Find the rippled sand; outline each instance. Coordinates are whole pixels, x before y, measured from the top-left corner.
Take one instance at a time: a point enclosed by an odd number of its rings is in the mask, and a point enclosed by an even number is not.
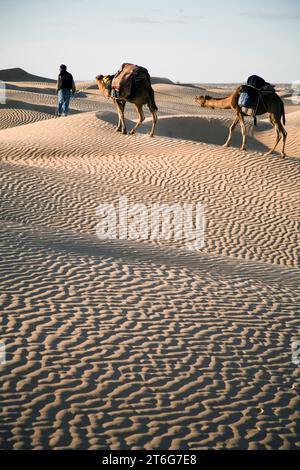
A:
[[[239,130],[235,133],[233,148],[221,148],[232,118],[231,112],[201,109],[192,99],[204,90],[164,83],[154,84],[160,119],[156,136],[153,140],[145,134],[151,124],[147,121],[136,136],[124,136],[115,132],[113,106],[88,82],[78,83],[79,92],[71,102],[71,116],[54,120],[55,104],[54,83],[33,80],[26,82],[12,81],[7,84],[7,105],[0,105],[1,235],[1,297],[2,337],[6,344],[7,362],[1,366],[2,396],[0,439],[2,449],[205,449],[209,448],[284,449],[300,447],[300,367],[292,363],[291,343],[300,338],[299,301],[299,201],[300,107],[289,107],[287,117],[287,159],[263,154],[273,141],[274,133],[266,121],[261,120],[245,152],[238,150],[241,138]],[[131,202],[156,203],[204,202],[206,219],[205,248],[188,252],[183,241],[98,240],[96,207],[103,202],[117,202],[121,193]],[[130,105],[127,113],[129,128],[136,116]]]

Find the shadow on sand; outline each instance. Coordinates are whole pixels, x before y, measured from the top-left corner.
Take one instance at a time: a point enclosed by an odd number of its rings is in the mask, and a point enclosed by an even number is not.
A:
[[[229,122],[216,118],[197,116],[188,116],[168,116],[159,118],[156,130],[156,135],[171,138],[183,140],[187,140],[217,145],[223,145],[227,138],[230,121]],[[254,137],[247,135],[247,149],[266,153],[269,149]],[[118,117],[116,113],[110,112],[100,112],[96,114],[97,118],[110,123],[116,126],[118,121]],[[232,142],[231,146],[238,148],[241,144],[241,133],[239,128],[233,132]],[[151,126],[151,119],[147,118],[137,132],[144,134],[149,133]],[[126,124],[129,132],[134,125],[134,121],[126,119]],[[271,128],[267,123],[263,123],[264,130]]]

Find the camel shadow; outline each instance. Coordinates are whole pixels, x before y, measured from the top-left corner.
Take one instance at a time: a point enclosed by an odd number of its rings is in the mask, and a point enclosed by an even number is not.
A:
[[[187,140],[222,146],[225,142],[228,136],[230,122],[221,119],[201,116],[187,115],[182,116],[163,116],[158,119],[155,135],[165,137],[182,140]],[[269,148],[259,141],[254,137],[247,135],[247,149],[265,153]],[[110,112],[96,113],[97,118],[116,126],[118,122],[118,117],[116,113]],[[240,148],[242,140],[241,134],[238,130],[233,132],[231,147]],[[138,133],[148,134],[151,127],[151,123],[147,118],[139,129]],[[128,130],[134,127],[134,122],[127,118],[126,123]]]

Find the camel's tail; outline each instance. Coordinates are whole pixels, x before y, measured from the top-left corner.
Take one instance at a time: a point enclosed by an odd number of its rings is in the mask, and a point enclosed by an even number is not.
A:
[[[285,113],[284,103],[281,99],[281,114],[283,125],[285,125],[286,124]]]
[[[148,104],[150,111],[154,112],[158,110],[155,100],[154,91],[152,87],[150,85],[150,90],[149,95]]]

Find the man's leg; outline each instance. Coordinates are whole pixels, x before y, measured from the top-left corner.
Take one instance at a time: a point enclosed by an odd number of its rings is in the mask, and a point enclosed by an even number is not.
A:
[[[63,90],[59,90],[58,93],[58,108],[57,115],[60,116],[61,116],[62,112],[63,100]]]
[[[64,115],[67,116],[69,112],[69,108],[70,94],[71,96],[70,90],[64,90]]]

